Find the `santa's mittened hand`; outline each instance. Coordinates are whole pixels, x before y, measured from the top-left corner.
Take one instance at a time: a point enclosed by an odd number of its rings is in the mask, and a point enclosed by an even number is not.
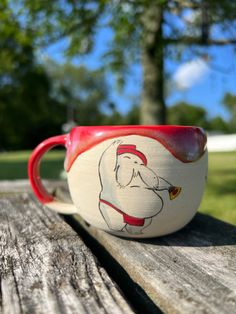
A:
[[[115,140],[112,144],[112,145],[117,147],[121,144],[122,144],[123,141],[121,140]]]
[[[110,153],[112,153],[116,155],[116,153],[117,147],[123,142],[120,140],[116,140],[112,142],[106,149],[103,154],[103,155],[109,152]]]

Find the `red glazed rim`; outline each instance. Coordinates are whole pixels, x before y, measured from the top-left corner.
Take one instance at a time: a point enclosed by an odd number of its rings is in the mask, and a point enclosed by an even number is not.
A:
[[[31,185],[34,192],[38,199],[43,203],[48,203],[53,201],[54,197],[48,193],[42,184],[40,176],[40,162],[43,155],[49,150],[55,146],[60,145],[65,146],[67,150],[65,162],[65,167],[66,171],[69,171],[73,163],[78,156],[96,145],[108,139],[131,135],[137,135],[151,138],[156,140],[169,150],[171,154],[184,163],[189,163],[198,160],[204,153],[206,149],[206,142],[207,140],[205,132],[201,128],[193,126],[165,126],[80,126],[73,128],[69,134],[57,136],[47,139],[38,145],[33,152],[29,160],[28,167],[28,173]],[[144,156],[131,142],[129,146],[121,147],[120,153],[122,153],[124,148],[132,150],[132,152],[139,156],[145,164]]]
[[[68,136],[68,140],[66,145],[67,149],[67,154],[65,162],[65,167],[66,171],[69,171],[73,163],[78,156],[84,152],[105,140],[130,135],[138,135],[154,139],[161,143],[177,159],[185,163],[193,162],[199,159],[205,153],[207,138],[203,129],[195,126],[158,125],[153,126],[133,125],[122,125],[120,126],[80,126],[73,128]]]

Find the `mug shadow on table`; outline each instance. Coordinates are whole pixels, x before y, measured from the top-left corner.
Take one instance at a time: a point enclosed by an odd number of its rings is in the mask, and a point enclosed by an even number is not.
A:
[[[158,238],[146,239],[142,239],[134,240],[142,243],[154,245],[161,245],[191,247],[204,247],[215,246],[236,245],[236,226],[230,224],[204,214],[197,213],[193,220],[181,230],[169,235]]]
[[[145,239],[141,239],[119,238],[125,241],[133,241],[141,243],[153,245],[169,246],[196,247],[204,247],[225,246],[229,246],[236,245],[236,226],[202,213],[197,213],[191,222],[187,224],[184,228],[176,232],[169,235],[155,238]],[[72,217],[65,216],[67,221],[70,220],[73,224],[78,226],[80,225],[78,221]],[[67,200],[71,199],[70,198],[67,187],[64,191],[61,187],[59,193],[61,190],[64,198],[67,194]],[[84,221],[84,222],[88,229],[92,227],[88,223]],[[83,230],[83,227],[80,227],[80,230]],[[60,196],[60,192],[58,195]]]

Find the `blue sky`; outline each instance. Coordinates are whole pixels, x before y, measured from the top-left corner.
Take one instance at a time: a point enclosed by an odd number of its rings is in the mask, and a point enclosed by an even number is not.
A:
[[[228,119],[228,114],[222,104],[222,98],[226,92],[230,92],[236,95],[236,55],[232,46],[226,46],[224,47],[212,47],[210,52],[213,59],[209,63],[209,72],[204,76],[190,88],[184,91],[174,90],[167,98],[167,104],[170,105],[183,100],[192,104],[203,106],[208,112],[211,117],[218,115]],[[168,70],[174,72],[180,64],[169,60],[166,61]]]
[[[234,47],[230,46],[223,47],[214,47],[210,48],[210,53],[212,58],[209,64],[209,71],[191,87],[182,91],[175,88],[171,88],[171,92],[166,96],[166,102],[169,107],[179,101],[185,101],[191,104],[201,106],[205,108],[211,117],[219,115],[227,119],[228,115],[221,102],[223,96],[226,92],[230,92],[236,95],[236,54],[234,54]],[[130,74],[127,80],[124,90],[118,92],[115,86],[115,77],[111,73],[107,73],[107,80],[110,86],[111,93],[110,97],[117,105],[119,110],[123,113],[127,112],[134,102],[138,103],[142,86],[142,70],[140,64],[133,64],[131,68]],[[82,64],[91,69],[97,69],[101,64],[101,57],[107,46],[113,34],[109,29],[105,28],[97,32],[94,52],[90,55],[85,57],[78,57],[72,61],[78,65]],[[49,57],[59,62],[64,62],[63,52],[67,42],[63,39],[62,41],[48,48],[44,51]],[[182,63],[166,58],[165,65],[168,75],[173,76],[175,72]]]

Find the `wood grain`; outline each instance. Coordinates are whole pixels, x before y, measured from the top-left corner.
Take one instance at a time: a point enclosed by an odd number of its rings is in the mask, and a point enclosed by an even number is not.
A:
[[[5,187],[5,191],[0,198],[0,271],[1,276],[0,309],[4,313],[45,313],[113,313],[133,313],[115,285],[84,243],[68,225],[58,216],[54,213],[46,210],[36,202],[34,198],[27,193],[12,195]],[[181,231],[165,237],[147,240],[129,240],[116,237],[87,225],[78,215],[74,217],[75,221],[79,222],[96,241],[105,248],[127,273],[165,313],[236,313],[236,227],[205,215],[197,214],[193,221]],[[57,194],[62,198],[68,198],[68,191],[59,187]]]
[[[38,203],[32,195],[28,193],[11,194],[10,191],[20,190],[19,181],[14,189],[15,184],[0,184],[0,190],[5,185],[5,189],[0,198],[0,313],[8,314],[21,313],[115,313],[134,313],[114,282],[99,264],[91,252],[78,235],[63,220],[59,215],[46,209]]]
[[[156,305],[166,313],[236,313],[236,227],[225,223],[205,215],[197,214],[193,221],[181,231],[165,237],[146,240],[132,240],[119,238],[84,224],[79,215],[75,217],[99,243],[103,245],[106,249],[120,264],[137,284],[143,288]]]
[[[206,215],[198,213],[190,224],[178,232],[171,235],[159,238],[140,240],[133,240],[119,238],[92,227],[85,223],[80,216],[74,216],[74,219],[82,225],[92,237],[101,244],[124,269],[130,276],[147,294],[160,309],[165,313],[226,313],[236,313],[236,227]],[[56,191],[59,196],[69,201],[68,189],[61,187]]]
[[[0,197],[6,195],[14,193],[15,194],[29,192],[33,191],[32,190],[29,183],[29,180],[25,179],[21,180],[4,180],[0,181]],[[65,192],[65,188],[67,188],[67,184],[66,181],[58,180],[42,180],[43,184],[45,187],[49,192],[53,192],[56,188],[62,188]]]

